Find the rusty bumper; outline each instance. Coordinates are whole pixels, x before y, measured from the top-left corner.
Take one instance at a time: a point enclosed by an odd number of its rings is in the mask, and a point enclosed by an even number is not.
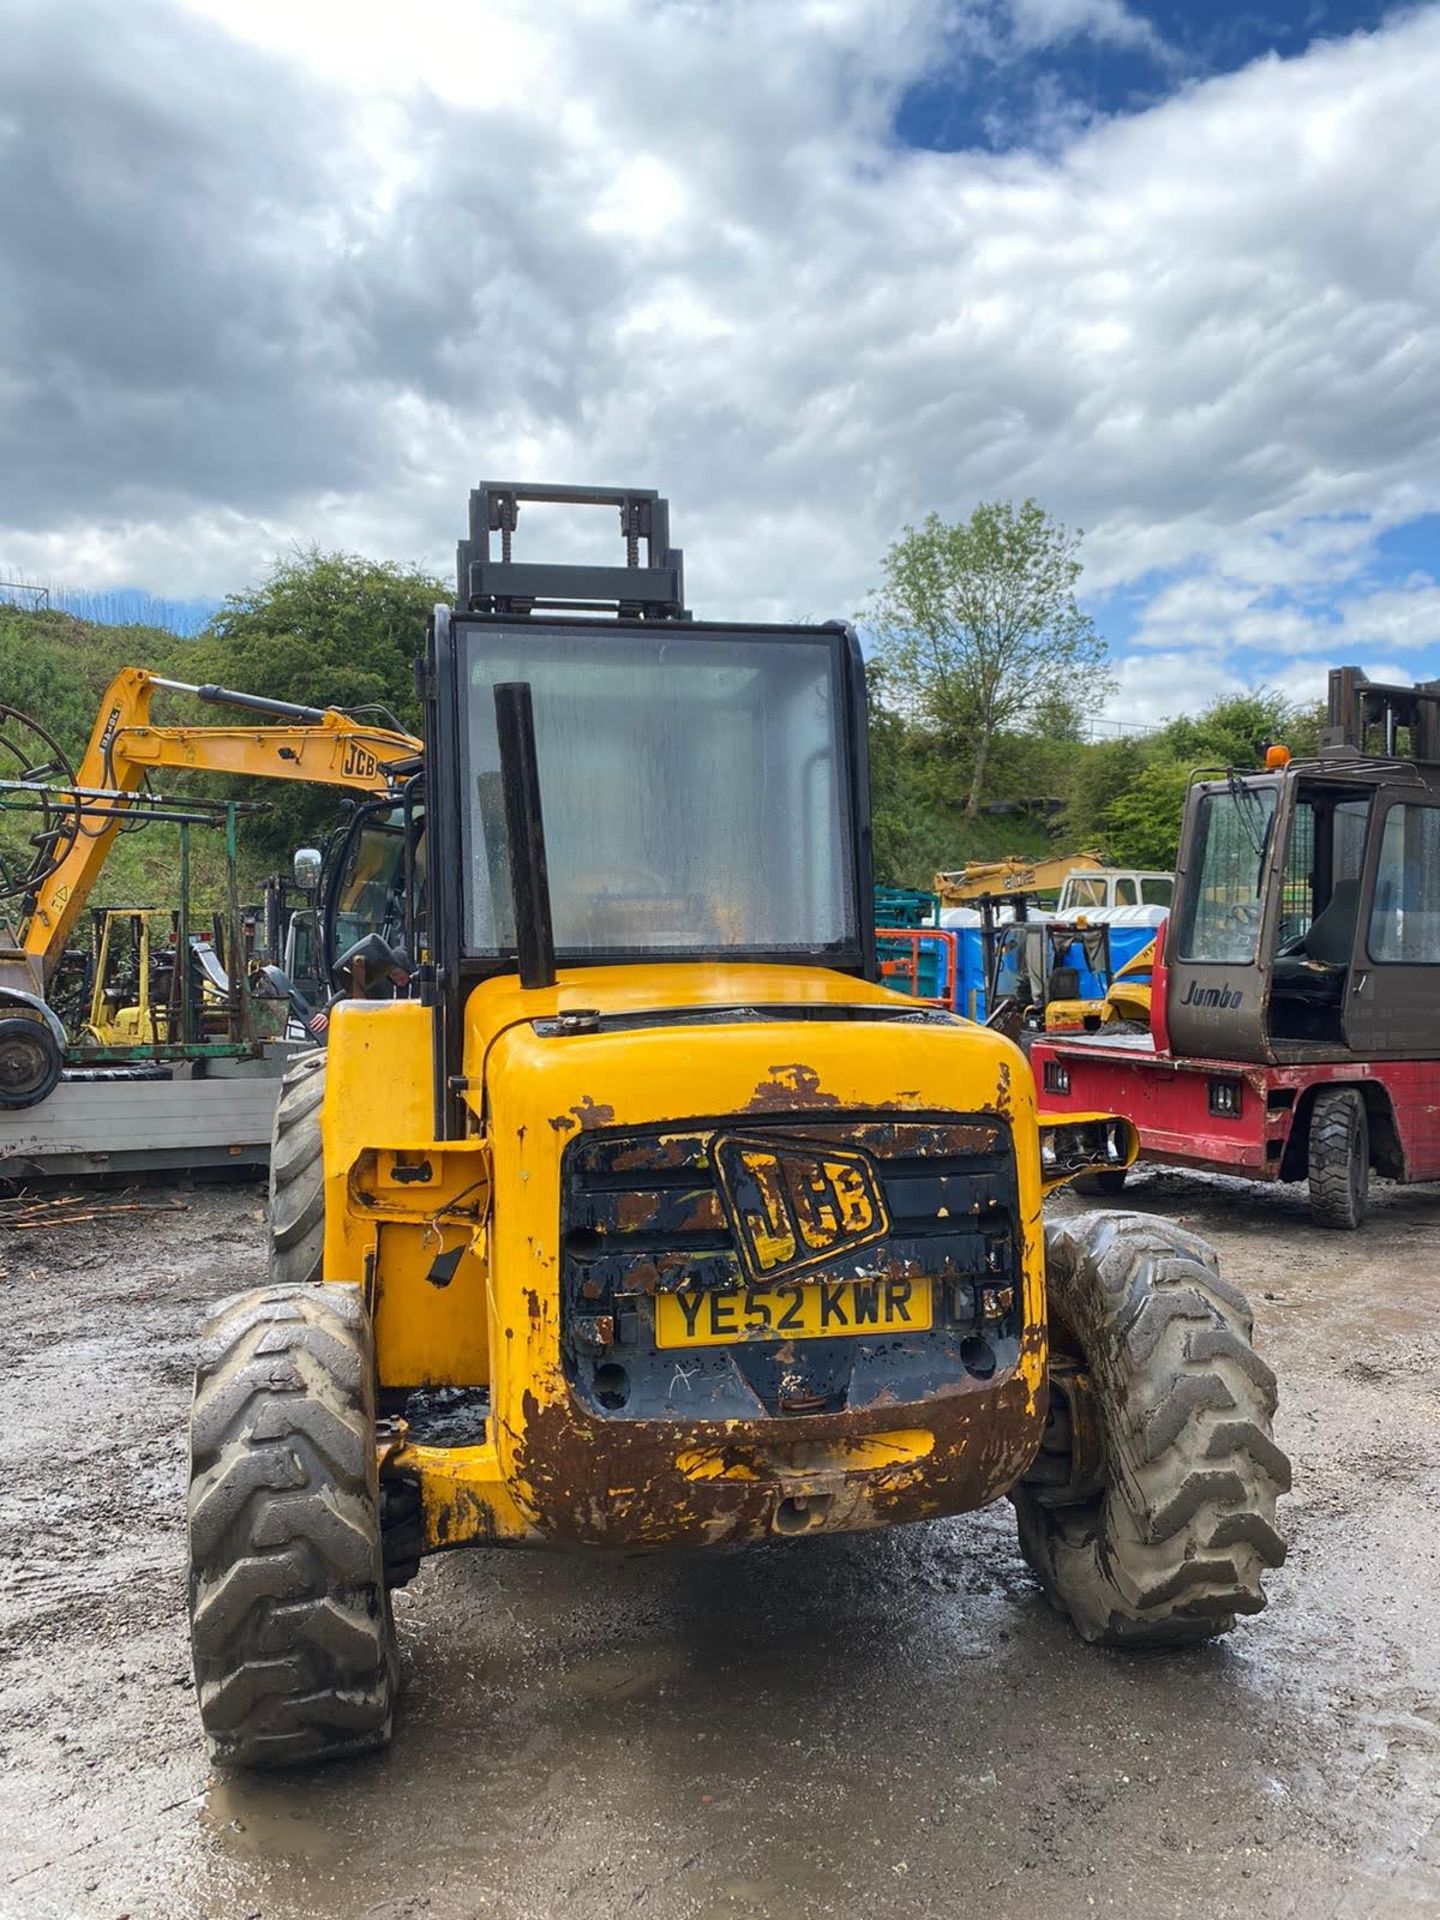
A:
[[[495,1450],[407,1448],[396,1463],[419,1475],[428,1552],[473,1543],[524,1543],[632,1549],[750,1543],[779,1536],[866,1529],[974,1510],[1000,1498],[1025,1473],[1038,1447],[1045,1416],[1045,1393],[1034,1394],[1020,1368],[999,1379],[974,1381],[919,1405],[875,1407],[860,1413],[740,1422],[600,1421],[572,1404],[530,1405],[509,1476],[502,1476]]]

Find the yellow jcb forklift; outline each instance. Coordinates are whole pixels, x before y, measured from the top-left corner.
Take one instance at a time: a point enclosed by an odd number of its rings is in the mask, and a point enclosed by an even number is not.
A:
[[[886,990],[875,980],[863,662],[851,630],[701,622],[688,616],[665,503],[653,493],[489,485],[474,492],[455,608],[436,608],[420,666],[426,712],[424,779],[356,814],[323,907],[330,928],[368,897],[373,925],[334,962],[351,987],[332,1017],[329,1048],[294,1065],[279,1106],[272,1167],[270,1283],[212,1311],[196,1376],[189,1511],[192,1637],[200,1714],[218,1759],[246,1766],[294,1764],[378,1747],[389,1738],[399,1669],[389,1596],[432,1553],[466,1546],[703,1547],[891,1525],[1013,1500],[1024,1554],[1050,1597],[1088,1640],[1121,1647],[1190,1645],[1263,1607],[1262,1574],[1285,1555],[1274,1512],[1289,1471],[1270,1434],[1276,1385],[1251,1344],[1251,1312],[1202,1242],[1159,1221],[1115,1212],[1042,1225],[1043,1197],[1076,1173],[1128,1164],[1133,1131],[1101,1115],[1041,1129],[1025,1058],[1004,1038]],[[627,563],[613,568],[523,564],[510,553],[518,509],[527,500],[618,507]]]

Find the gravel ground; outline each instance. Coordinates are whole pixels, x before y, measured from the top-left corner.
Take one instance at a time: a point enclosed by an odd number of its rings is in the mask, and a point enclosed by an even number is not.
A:
[[[644,1920],[956,1915],[1273,1916],[1440,1915],[1440,1591],[1436,1562],[1440,1198],[1431,1190],[1382,1190],[1374,1223],[1357,1237],[1311,1229],[1300,1194],[1167,1174],[1138,1179],[1124,1204],[1166,1213],[1210,1237],[1258,1309],[1259,1337],[1282,1382],[1280,1437],[1295,1460],[1295,1493],[1281,1508],[1293,1546],[1267,1611],[1220,1645],[1164,1659],[1085,1650],[1038,1598],[1017,1554],[1008,1508],[871,1537],[653,1560],[475,1552],[431,1562],[397,1603],[408,1687],[395,1745],[387,1756],[310,1775],[260,1781],[211,1774],[196,1723],[184,1624],[184,1434],[194,1328],[203,1304],[259,1276],[262,1198],[253,1186],[181,1192],[184,1211],[0,1237],[0,1352],[7,1416],[0,1434],[0,1915],[111,1920],[454,1920],[478,1914],[570,1920],[635,1911]]]

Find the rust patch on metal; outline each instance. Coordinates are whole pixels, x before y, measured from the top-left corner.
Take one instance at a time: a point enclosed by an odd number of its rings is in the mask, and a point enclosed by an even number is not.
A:
[[[527,1390],[515,1488],[543,1536],[564,1543],[606,1546],[688,1546],[767,1539],[777,1533],[777,1509],[798,1491],[793,1479],[777,1471],[750,1478],[694,1478],[678,1465],[679,1458],[702,1450],[758,1459],[801,1438],[832,1449],[884,1432],[900,1420],[933,1433],[935,1446],[923,1459],[896,1465],[831,1471],[826,1484],[840,1497],[825,1530],[877,1527],[978,1509],[1000,1497],[1024,1475],[1038,1447],[1044,1416],[1018,1369],[1000,1381],[968,1379],[954,1390],[904,1409],[891,1400],[856,1412],[790,1415],[753,1421],[656,1419],[608,1421],[585,1414],[569,1396],[543,1405]]]
[[[838,1107],[842,1104],[838,1096],[822,1090],[817,1070],[803,1063],[771,1064],[768,1072],[773,1077],[758,1084],[745,1110],[749,1112],[789,1111],[819,1107]]]
[[[492,1545],[501,1544],[493,1508],[473,1489],[459,1482],[446,1487],[446,1496],[427,1504],[424,1517],[427,1539],[427,1550],[442,1550],[451,1545]]]
[[[1008,1118],[1012,1116],[1013,1108],[1012,1080],[1010,1062],[1002,1060],[999,1067],[997,1087],[997,1095],[994,1108],[996,1112]]]
[[[550,1117],[549,1123],[553,1130],[560,1134],[574,1129],[578,1124],[577,1119],[569,1113]]]

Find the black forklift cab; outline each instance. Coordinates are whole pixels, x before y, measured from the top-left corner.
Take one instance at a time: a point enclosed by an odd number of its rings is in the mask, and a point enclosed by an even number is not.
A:
[[[1171,1047],[1178,1054],[1274,1063],[1440,1055],[1440,681],[1404,688],[1372,684],[1358,668],[1342,668],[1330,674],[1328,722],[1317,759],[1297,762],[1275,752],[1265,772],[1195,777],[1187,799],[1167,957],[1169,976],[1166,1009]]]

